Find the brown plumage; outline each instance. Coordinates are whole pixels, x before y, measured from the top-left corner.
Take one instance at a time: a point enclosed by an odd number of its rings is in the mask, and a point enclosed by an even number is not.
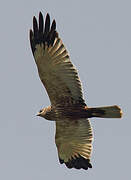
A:
[[[87,107],[85,102],[83,98],[82,89],[81,83],[76,69],[72,63],[71,63],[69,55],[58,34],[56,30],[56,23],[54,19],[50,27],[50,18],[48,13],[46,17],[45,24],[43,18],[41,11],[39,17],[39,25],[35,17],[33,19],[33,30],[34,31],[30,30],[30,42],[33,55],[38,69],[38,73],[41,80],[49,96],[52,105],[42,109],[37,115],[49,120],[56,121],[56,133],[55,140],[58,151],[59,160],[61,164],[64,163],[69,168],[73,168],[80,169],[82,168],[86,170],[92,167],[90,160],[92,149],[92,142],[93,138],[92,129],[89,121],[87,118],[95,117],[110,118],[120,118],[122,115],[121,109],[117,106],[109,106],[105,107],[91,108]]]

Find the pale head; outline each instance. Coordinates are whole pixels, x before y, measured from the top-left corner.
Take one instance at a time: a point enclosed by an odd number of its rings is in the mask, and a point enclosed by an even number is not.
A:
[[[37,116],[43,117],[44,118],[48,120],[53,120],[52,115],[52,111],[50,106],[47,107],[42,109],[38,112]]]
[[[37,114],[36,116],[44,117],[46,113],[45,109],[47,108],[42,108],[44,109],[40,109],[40,110]]]

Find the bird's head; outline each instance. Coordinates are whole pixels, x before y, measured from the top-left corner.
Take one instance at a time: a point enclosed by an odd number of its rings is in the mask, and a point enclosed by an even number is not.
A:
[[[37,114],[37,116],[39,116],[49,120],[51,120],[51,107],[50,106],[45,108],[44,108],[40,110]]]
[[[44,109],[40,109],[40,110],[37,114],[37,116],[44,117],[46,113],[46,108],[42,108]]]

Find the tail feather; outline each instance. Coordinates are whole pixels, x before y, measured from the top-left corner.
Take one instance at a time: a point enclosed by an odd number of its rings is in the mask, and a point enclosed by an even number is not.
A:
[[[87,109],[91,112],[91,116],[94,117],[109,118],[121,118],[122,116],[122,111],[119,106],[115,105],[113,106],[109,106],[101,107],[91,108]]]

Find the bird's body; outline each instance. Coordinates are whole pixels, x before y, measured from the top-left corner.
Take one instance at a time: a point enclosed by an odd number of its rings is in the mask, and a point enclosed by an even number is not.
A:
[[[39,76],[49,96],[52,105],[42,109],[37,115],[49,120],[56,121],[56,133],[55,140],[58,151],[59,159],[60,163],[65,163],[68,168],[87,169],[92,167],[90,160],[92,149],[92,145],[93,135],[91,126],[88,118],[94,117],[111,118],[120,118],[122,114],[121,109],[117,106],[111,106],[94,108],[90,108],[87,106],[83,97],[81,82],[76,69],[72,63],[71,63],[69,55],[66,49],[58,35],[56,31],[56,23],[54,19],[50,28],[50,18],[48,14],[46,15],[45,25],[42,14],[40,12],[39,17],[39,25],[35,17],[33,19],[33,30],[34,31],[30,30],[30,39],[31,47],[35,60],[38,70]]]

